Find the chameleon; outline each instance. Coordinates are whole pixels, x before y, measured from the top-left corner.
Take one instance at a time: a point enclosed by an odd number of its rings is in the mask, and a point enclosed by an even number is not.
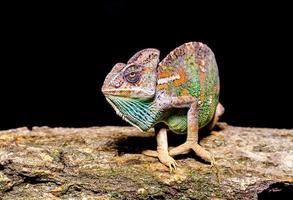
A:
[[[170,168],[170,171],[177,169],[178,165],[173,157],[177,155],[184,154],[194,151],[194,153],[205,161],[211,163],[215,162],[213,156],[198,143],[198,130],[204,127],[208,127],[211,130],[224,112],[224,108],[219,101],[220,84],[217,63],[213,52],[207,45],[200,42],[188,42],[172,50],[161,62],[159,61],[160,51],[156,49],[152,48],[143,49],[132,56],[127,63],[116,63],[105,79],[102,88],[102,92],[107,100],[119,116],[132,125],[142,131],[146,131],[154,127],[156,135],[157,146],[157,150],[144,150],[142,153],[148,156],[157,157],[161,163]],[[182,144],[173,148],[168,148],[167,133],[168,129],[175,133],[187,135],[186,141]]]

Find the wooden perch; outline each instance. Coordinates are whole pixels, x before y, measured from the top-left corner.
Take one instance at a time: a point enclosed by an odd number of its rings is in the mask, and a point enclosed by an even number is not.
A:
[[[168,169],[157,160],[140,154],[143,149],[156,149],[156,142],[153,131],[142,133],[131,127],[62,128],[35,127],[31,130],[22,128],[0,132],[0,199],[130,199],[254,199],[261,198],[273,191],[273,187],[281,187],[289,193],[292,188],[293,176],[293,130],[246,128],[228,126],[220,132],[214,132],[209,136],[202,139],[200,143],[215,156],[217,167],[213,167],[201,161],[192,154],[175,158],[181,166],[175,173],[170,174]],[[176,146],[185,141],[185,135],[177,135],[169,133],[169,146]]]

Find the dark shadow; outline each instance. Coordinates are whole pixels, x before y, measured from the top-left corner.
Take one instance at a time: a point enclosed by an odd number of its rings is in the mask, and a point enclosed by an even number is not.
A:
[[[260,193],[258,193],[258,199],[261,200],[275,200],[273,199],[280,200],[293,199],[293,183],[287,182],[278,182],[270,185],[269,188],[268,188],[264,190]]]
[[[218,123],[214,126],[212,130],[210,130],[211,121],[210,123],[201,129],[200,128],[199,135],[199,141],[200,141],[206,137],[210,136],[211,131],[215,131],[217,132],[221,131],[227,127],[224,126],[220,127],[222,126],[218,124],[220,123]]]
[[[155,150],[156,148],[156,138],[154,137],[141,137],[135,136],[137,137],[128,137],[124,139],[119,141],[116,143],[118,151],[118,154],[121,155],[128,153],[137,154],[141,153],[143,150],[152,149],[150,150]]]
[[[211,135],[210,132],[212,131],[205,127],[203,128],[199,131],[198,138],[199,136],[199,142],[203,139]],[[213,130],[217,131],[215,128]]]

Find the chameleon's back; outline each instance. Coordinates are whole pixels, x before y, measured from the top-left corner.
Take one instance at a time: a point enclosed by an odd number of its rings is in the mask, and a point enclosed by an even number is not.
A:
[[[157,93],[162,92],[162,90],[170,96],[188,96],[190,95],[196,97],[200,103],[198,113],[199,126],[200,128],[204,126],[209,122],[210,122],[215,112],[219,97],[219,80],[217,64],[213,53],[207,45],[197,42],[189,42],[191,43],[186,43],[178,47],[171,52],[159,64],[158,70]],[[186,132],[187,117],[186,113],[187,109],[182,109],[178,111],[178,109],[173,111],[173,112],[165,121],[173,131],[180,133]]]

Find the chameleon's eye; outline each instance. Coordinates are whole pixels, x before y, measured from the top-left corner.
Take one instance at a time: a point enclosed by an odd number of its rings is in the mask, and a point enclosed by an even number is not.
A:
[[[130,78],[134,78],[136,75],[136,73],[135,72],[131,72],[129,75]]]
[[[129,83],[133,83],[133,84],[138,82],[139,81],[141,77],[141,73],[140,70],[141,72],[140,66],[131,66],[125,70],[124,73],[124,77]]]
[[[132,72],[128,74],[126,76],[125,74],[125,78],[128,82],[132,83],[136,83],[140,80],[140,76],[139,72]]]

